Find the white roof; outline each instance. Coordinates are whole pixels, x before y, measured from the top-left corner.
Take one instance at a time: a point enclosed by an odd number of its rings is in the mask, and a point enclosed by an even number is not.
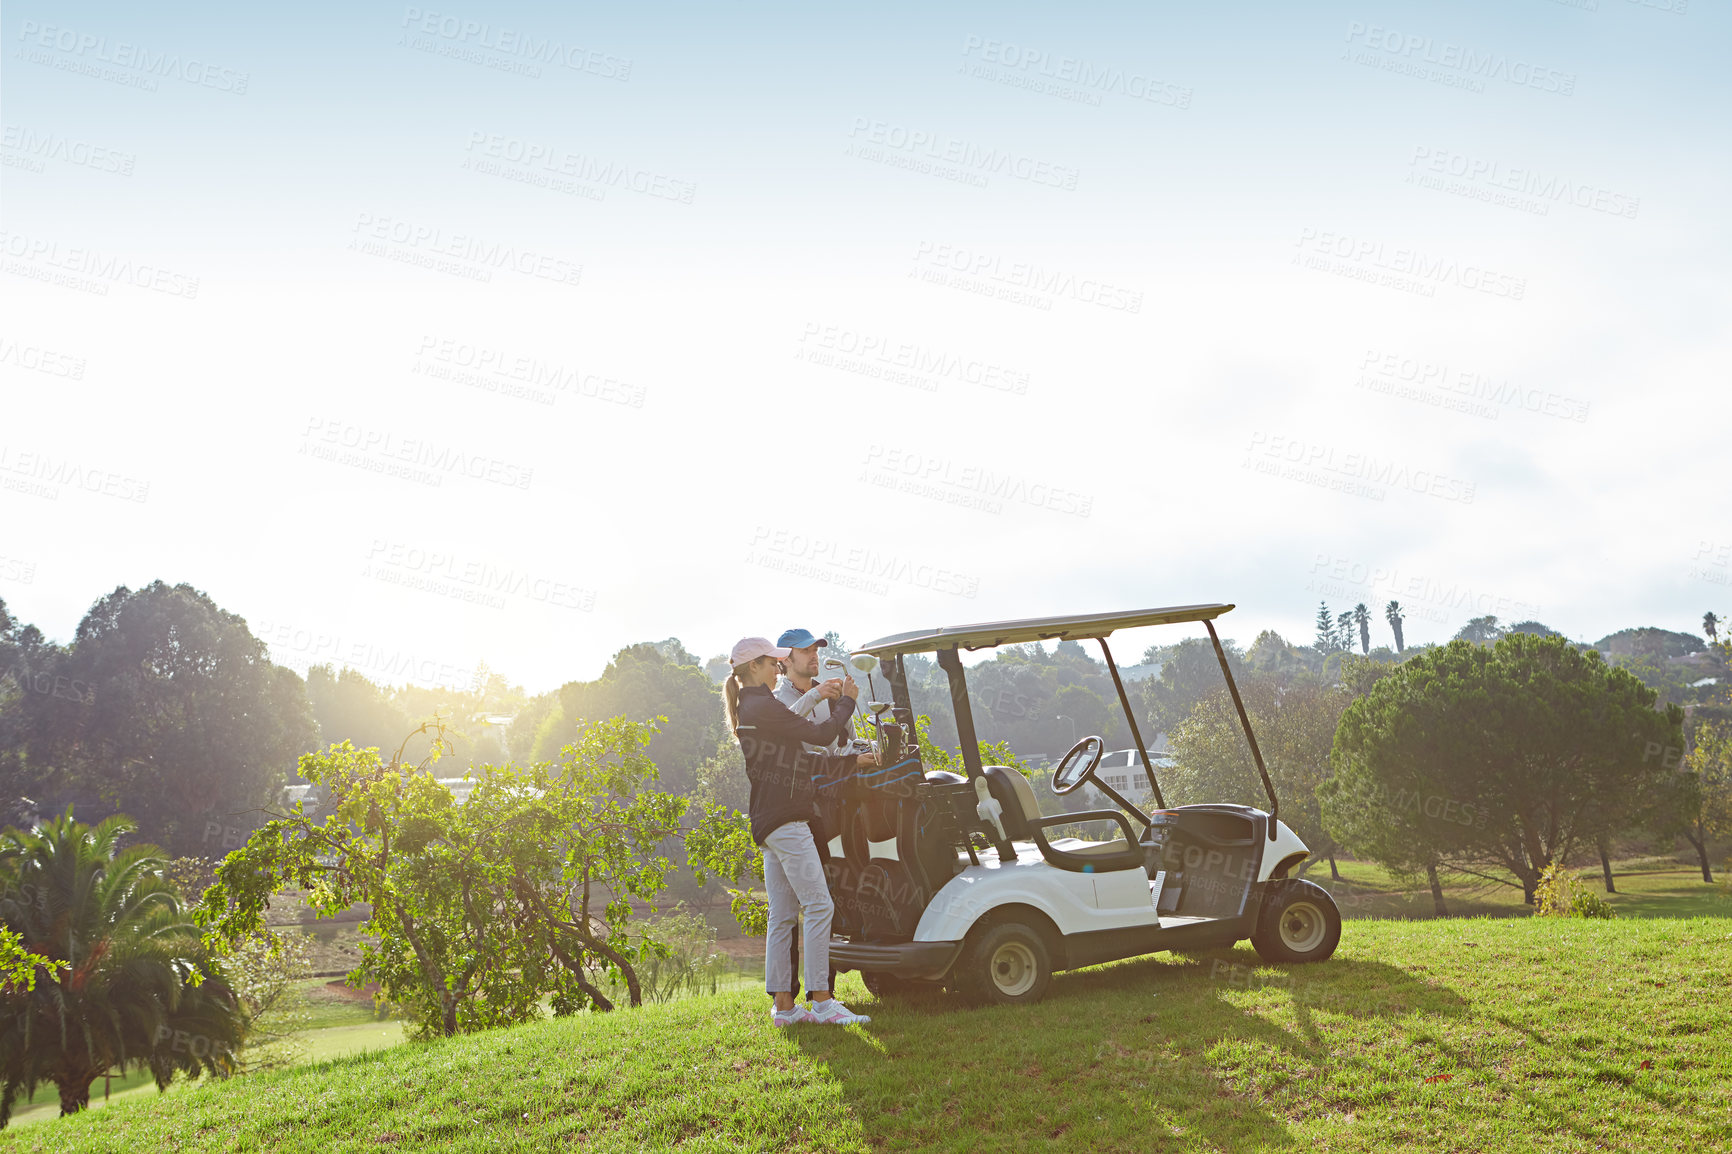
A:
[[[1233,604],[1217,603],[1173,607],[1037,618],[920,630],[883,637],[856,650],[884,656],[957,647],[970,650],[1035,641],[1103,638],[1118,629],[1209,620],[1233,609]]]

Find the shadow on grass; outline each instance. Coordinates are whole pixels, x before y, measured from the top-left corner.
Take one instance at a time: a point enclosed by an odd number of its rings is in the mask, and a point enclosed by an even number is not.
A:
[[[1461,996],[1381,962],[1339,959],[1312,966],[1266,968],[1248,948],[1180,958],[1160,955],[1056,976],[1046,999],[1035,1006],[970,1008],[943,994],[858,1004],[874,1021],[861,1032],[805,1027],[790,1032],[807,1056],[826,1065],[874,1149],[1067,1149],[1082,1145],[1115,1149],[1261,1149],[1295,1145],[1285,1120],[1266,1105],[1271,1091],[1350,1058],[1331,1051],[1318,1029],[1318,1014],[1364,1019],[1460,1015],[1468,1005]],[[1291,1028],[1239,1003],[1284,1003],[1290,1010]],[[1270,998],[1238,996],[1252,990],[1273,992]]]

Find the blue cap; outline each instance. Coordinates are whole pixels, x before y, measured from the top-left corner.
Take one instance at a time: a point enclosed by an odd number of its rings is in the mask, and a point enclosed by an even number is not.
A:
[[[781,648],[806,648],[814,645],[827,646],[827,642],[824,638],[816,637],[808,630],[801,628],[795,628],[784,631],[777,640],[777,646]]]

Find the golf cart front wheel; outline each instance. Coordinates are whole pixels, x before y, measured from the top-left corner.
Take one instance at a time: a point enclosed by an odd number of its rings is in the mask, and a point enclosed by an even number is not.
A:
[[[967,949],[958,966],[958,980],[965,994],[972,1000],[988,1004],[1023,1004],[1037,1002],[1045,995],[1051,980],[1050,954],[1043,938],[1036,930],[1020,922],[1007,922],[987,929]]]
[[[1333,954],[1339,942],[1342,926],[1339,910],[1326,890],[1311,882],[1295,879],[1284,879],[1266,883],[1256,928],[1251,940],[1260,957],[1271,963],[1305,963],[1325,960]]]

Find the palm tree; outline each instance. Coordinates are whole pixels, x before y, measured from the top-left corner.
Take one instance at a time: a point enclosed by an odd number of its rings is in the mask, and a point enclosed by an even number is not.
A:
[[[1385,615],[1394,635],[1396,651],[1399,655],[1404,652],[1403,624],[1404,619],[1402,609],[1397,601],[1391,600],[1385,606]]]
[[[0,999],[0,1123],[3,1128],[20,1093],[29,1096],[42,1081],[58,1086],[62,1116],[86,1108],[92,1081],[112,1070],[149,1069],[162,1089],[178,1074],[225,1076],[233,1072],[247,1025],[243,1009],[185,914],[180,897],[163,872],[167,862],[155,845],[120,849],[119,840],[137,828],[130,818],[114,816],[93,827],[74,821],[70,810],[33,833],[10,828],[0,834],[0,923],[22,936],[24,948],[65,966],[38,974],[32,990],[12,986]]]
[[[1369,629],[1370,613],[1365,603],[1358,603],[1352,611],[1353,622],[1357,625],[1363,654],[1368,655],[1370,650],[1369,637]]]
[[[1714,612],[1710,611],[1704,614],[1703,623],[1703,629],[1710,642],[1716,642],[1719,619]]]

